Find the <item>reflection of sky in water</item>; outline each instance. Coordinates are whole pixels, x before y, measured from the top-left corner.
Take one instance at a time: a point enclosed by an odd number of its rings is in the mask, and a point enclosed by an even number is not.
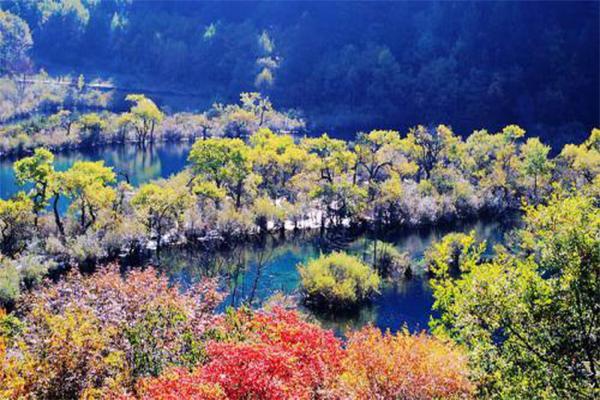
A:
[[[229,267],[224,269],[229,293],[222,308],[228,306],[251,302],[253,306],[259,306],[273,294],[280,292],[290,295],[298,295],[299,277],[296,265],[318,256],[323,246],[315,239],[303,238],[275,244],[248,245],[212,258],[192,253],[185,254],[177,253],[166,256],[163,260],[173,275],[173,279],[187,283],[208,271],[206,266],[215,266],[223,271],[224,266],[238,265],[242,267]],[[325,327],[336,330],[339,334],[350,328],[356,328],[372,323],[383,329],[400,330],[405,324],[411,331],[427,329],[433,302],[432,292],[426,276],[418,266],[425,250],[433,241],[452,231],[449,226],[433,229],[409,230],[384,238],[395,245],[399,250],[408,252],[414,262],[415,273],[412,279],[394,284],[386,284],[380,295],[374,298],[371,304],[364,306],[359,310],[349,314],[339,313],[312,313]],[[477,221],[456,225],[454,231],[468,232],[475,229],[478,238],[487,240],[490,248],[496,243],[500,242],[512,223]],[[346,250],[360,255],[370,243],[370,239],[362,237],[344,246]]]
[[[124,173],[129,177],[131,183],[136,186],[152,179],[168,177],[182,170],[185,166],[190,147],[188,144],[161,143],[143,148],[134,145],[120,146],[107,146],[96,148],[90,148],[73,151],[62,152],[55,155],[55,169],[61,171],[68,169],[75,161],[82,160],[93,161],[104,160],[106,165],[111,166],[118,175],[118,180],[124,180]],[[0,198],[8,198],[18,191],[27,189],[16,185],[12,164],[15,160],[14,158],[0,159]],[[62,209],[66,209],[66,202],[62,202]]]

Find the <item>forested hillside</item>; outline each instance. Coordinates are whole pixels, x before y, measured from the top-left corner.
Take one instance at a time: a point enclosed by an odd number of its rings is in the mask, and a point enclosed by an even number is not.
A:
[[[115,79],[117,85],[138,85],[145,94],[154,89],[175,89],[194,94],[197,108],[207,109],[214,100],[232,102],[240,92],[260,90],[282,107],[303,109],[314,126],[332,131],[364,129],[374,127],[404,129],[417,124],[450,124],[463,135],[480,128],[500,129],[508,120],[517,123],[560,148],[574,133],[580,141],[599,121],[599,5],[595,2],[583,3],[487,2],[463,3],[344,3],[328,2],[240,3],[233,7],[226,3],[113,1],[22,1],[3,2],[2,7],[22,17],[32,30],[34,68],[44,67],[52,72],[85,72]],[[174,110],[191,107],[189,102],[169,100]]]

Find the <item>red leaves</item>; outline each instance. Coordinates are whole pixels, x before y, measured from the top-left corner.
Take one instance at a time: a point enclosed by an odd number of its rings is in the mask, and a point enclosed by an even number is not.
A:
[[[341,370],[341,360],[343,353],[340,342],[331,332],[304,321],[294,312],[277,309],[270,313],[257,313],[248,319],[242,310],[222,321],[222,328],[229,332],[233,318],[240,335],[228,338],[221,342],[214,341],[207,346],[207,352],[210,361],[178,382],[179,386],[183,385],[216,384],[221,387],[230,400],[254,398],[268,400],[291,399],[310,399],[315,397],[335,380]],[[170,386],[162,379],[148,381],[146,387],[163,393],[169,392]]]
[[[425,334],[413,335],[403,332],[394,335],[381,333],[377,328],[367,327],[351,335],[345,350],[331,332],[302,320],[297,312],[275,309],[272,313],[238,311],[224,317],[217,328],[219,340],[209,343],[207,347],[209,361],[191,373],[179,370],[145,382],[140,386],[143,399],[227,399],[232,400],[259,399],[263,400],[304,399],[412,399],[467,398],[471,396],[473,388],[469,381],[466,357],[453,345],[431,337]],[[202,392],[209,389],[221,397],[210,397]]]
[[[302,378],[302,370],[306,367],[296,362],[292,354],[280,348],[263,344],[250,344],[216,343],[209,347],[208,351],[213,360],[205,366],[202,371],[203,378],[210,382],[215,382],[224,388],[230,399],[260,398],[266,400],[272,400],[288,398],[310,398],[310,387],[306,386]]]
[[[138,390],[144,393],[141,399],[145,400],[225,400],[226,397],[223,391],[218,385],[206,382],[196,375],[190,374],[187,370],[181,369],[174,369],[153,380],[140,383]]]
[[[369,327],[351,334],[345,349],[332,332],[305,321],[297,312],[274,308],[271,312],[242,309],[217,316],[212,312],[223,294],[216,293],[215,281],[205,281],[185,294],[168,285],[168,279],[151,269],[131,272],[125,280],[114,265],[91,276],[71,275],[55,285],[50,285],[30,294],[22,310],[27,331],[18,345],[11,345],[10,351],[19,357],[8,357],[0,366],[0,375],[6,382],[0,382],[0,395],[22,393],[36,397],[64,398],[87,397],[101,393],[107,398],[126,400],[128,391],[135,387],[138,399],[246,400],[381,399],[410,399],[465,398],[473,394],[466,359],[456,346],[423,334],[413,335],[403,332],[393,335]],[[0,341],[0,353],[8,354],[5,341]],[[157,378],[136,378],[159,374]]]
[[[248,335],[247,342],[212,343],[207,350],[211,360],[204,368],[204,377],[212,382],[218,382],[225,390],[230,399],[242,399],[254,396],[263,399],[280,399],[285,398],[310,399],[340,372],[342,351],[339,340],[335,338],[331,332],[302,320],[296,312],[285,311],[281,309],[276,309],[271,313],[258,313],[247,323]]]

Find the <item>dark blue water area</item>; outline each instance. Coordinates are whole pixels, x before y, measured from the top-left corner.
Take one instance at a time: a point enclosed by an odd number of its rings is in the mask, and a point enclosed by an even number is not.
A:
[[[86,148],[55,153],[55,170],[63,171],[69,168],[77,161],[96,161],[103,160],[107,166],[112,167],[120,180],[129,179],[130,183],[135,186],[159,178],[166,178],[181,171],[185,167],[190,145],[185,143],[160,143],[143,147],[132,145],[120,145]],[[0,198],[5,199],[9,198],[21,190],[28,190],[28,187],[21,187],[16,184],[13,167],[16,158],[9,157],[0,160]],[[67,206],[67,202],[62,200],[61,208],[64,212]]]

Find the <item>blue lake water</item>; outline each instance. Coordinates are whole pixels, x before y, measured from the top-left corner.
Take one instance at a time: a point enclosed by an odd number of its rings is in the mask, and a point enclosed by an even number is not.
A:
[[[226,252],[210,253],[199,250],[170,250],[163,256],[162,267],[173,279],[186,285],[204,275],[222,275],[229,294],[223,306],[249,304],[255,307],[261,306],[277,293],[298,298],[299,278],[297,265],[334,249],[342,249],[360,256],[365,256],[365,251],[371,244],[372,238],[362,237],[342,242],[305,233],[284,240],[271,236],[264,243],[240,245]],[[371,323],[383,329],[397,330],[406,325],[411,331],[427,329],[432,312],[433,297],[428,278],[421,267],[423,254],[431,242],[452,231],[476,231],[479,238],[487,240],[490,248],[496,243],[502,242],[504,234],[514,226],[514,217],[506,220],[479,220],[432,228],[405,230],[381,239],[393,244],[399,251],[407,252],[412,260],[414,275],[412,279],[384,285],[379,296],[375,297],[371,303],[351,314],[331,313],[316,313],[305,310],[325,326],[341,334],[347,330]],[[120,180],[126,174],[133,186],[154,179],[168,177],[180,171],[185,167],[190,145],[186,144],[165,143],[143,148],[135,146],[112,146],[65,152],[56,155],[56,169],[65,170],[78,160],[103,160],[120,174]],[[23,188],[16,186],[12,169],[13,159],[0,160],[0,197],[7,198]]]
[[[298,301],[300,279],[296,266],[333,249],[342,249],[361,257],[366,257],[366,251],[372,243],[373,238],[361,237],[342,245],[331,246],[330,242],[317,236],[311,236],[305,233],[285,240],[273,240],[260,244],[246,244],[220,254],[209,256],[198,252],[172,251],[163,257],[164,270],[176,281],[188,283],[206,274],[218,274],[224,276],[229,293],[222,307],[237,306],[243,303],[256,307],[263,305],[275,294],[285,294]],[[502,221],[477,220],[442,227],[406,230],[383,239],[392,244],[400,251],[408,253],[412,261],[413,278],[398,282],[385,284],[380,294],[370,303],[351,313],[316,312],[305,310],[326,327],[335,330],[337,334],[369,324],[373,324],[382,329],[398,330],[406,326],[411,332],[428,328],[428,323],[432,315],[433,296],[428,277],[422,266],[423,253],[432,242],[452,231],[468,232],[474,229],[478,238],[487,241],[489,254],[494,244],[502,243],[505,235],[518,221],[512,217]]]
[[[143,148],[133,145],[106,146],[94,148],[87,148],[62,152],[55,154],[55,169],[60,170],[67,170],[75,161],[82,160],[95,161],[104,160],[106,165],[111,166],[119,175],[119,179],[124,179],[125,173],[133,185],[138,185],[152,179],[165,178],[180,171],[185,167],[190,145],[185,143],[159,143]],[[16,185],[12,164],[16,158],[9,158],[0,159],[0,198],[5,199],[24,189]]]

